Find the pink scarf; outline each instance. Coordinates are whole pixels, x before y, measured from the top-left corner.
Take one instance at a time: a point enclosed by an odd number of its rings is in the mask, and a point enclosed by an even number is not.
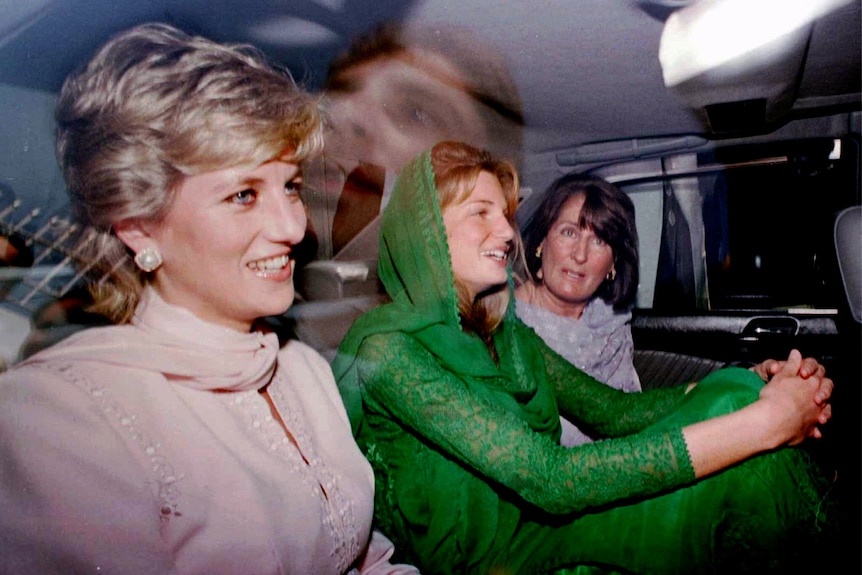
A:
[[[186,309],[168,304],[152,289],[147,289],[130,325],[101,327],[85,330],[35,355],[23,363],[76,360],[128,367],[161,373],[172,382],[195,389],[215,391],[241,391],[261,388],[268,384],[276,369],[279,344],[276,334],[259,332],[244,333],[202,321]]]

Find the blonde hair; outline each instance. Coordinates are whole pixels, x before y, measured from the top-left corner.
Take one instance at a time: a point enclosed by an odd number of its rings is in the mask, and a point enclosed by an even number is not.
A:
[[[436,144],[431,151],[431,159],[441,210],[465,201],[472,192],[481,172],[486,172],[496,177],[504,192],[510,224],[515,231],[514,251],[509,255],[515,259],[520,251],[520,242],[514,218],[515,211],[518,205],[519,183],[516,169],[510,162],[496,159],[487,151],[478,149],[464,143],[447,141]],[[493,333],[505,316],[510,296],[509,290],[496,288],[472,298],[456,276],[455,283],[463,326],[480,335],[493,351],[490,341]]]
[[[93,310],[120,324],[130,320],[148,276],[135,268],[128,250],[110,228],[125,219],[160,222],[170,209],[175,191],[184,177],[229,167],[256,166],[276,158],[299,162],[321,152],[322,133],[317,100],[298,87],[287,71],[273,68],[259,51],[247,45],[226,45],[190,35],[165,24],[145,24],[123,32],[109,40],[84,67],[68,77],[61,90],[56,110],[58,159],[70,194],[76,219],[98,233],[77,248],[81,261],[92,266],[89,276],[101,278],[90,287],[94,300]]]

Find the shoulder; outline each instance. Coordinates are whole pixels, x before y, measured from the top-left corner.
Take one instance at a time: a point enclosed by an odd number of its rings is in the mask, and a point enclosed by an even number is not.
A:
[[[14,366],[0,377],[0,420],[7,414],[15,414],[16,419],[38,422],[40,427],[53,419],[63,420],[70,425],[99,425],[105,421],[105,414],[123,405],[140,407],[141,397],[149,387],[142,385],[145,381],[164,380],[163,375],[106,358],[106,352],[121,350],[130,333],[137,328],[127,325],[89,328],[37,353]]]
[[[364,338],[356,352],[354,366],[361,375],[363,385],[380,384],[390,381],[395,373],[414,373],[419,365],[424,365],[430,362],[436,365],[436,360],[432,354],[410,335],[402,332],[391,332],[374,334]]]
[[[77,333],[67,339],[40,351],[29,358],[17,364],[0,376],[0,398],[8,400],[12,396],[30,393],[37,393],[41,390],[46,390],[46,399],[71,392],[76,389],[81,390],[91,387],[93,377],[118,368],[112,366],[88,361],[84,355],[77,352],[106,339],[98,333],[87,333],[96,329]]]
[[[594,297],[586,307],[582,318],[589,327],[595,329],[602,329],[609,332],[611,331],[625,329],[629,326],[632,318],[632,314],[630,309],[617,310],[610,304],[598,297]]]
[[[411,354],[423,349],[422,345],[408,334],[401,332],[391,332],[387,333],[377,333],[364,338],[357,352],[358,359],[377,359],[384,358],[403,357],[407,354]]]
[[[89,453],[92,458],[97,459],[96,451],[122,453],[120,435],[123,414],[128,413],[126,406],[138,403],[113,387],[110,382],[130,379],[119,369],[109,365],[59,359],[34,362],[17,366],[0,376],[0,434],[3,438],[5,457],[11,458],[13,452],[31,459],[42,456],[27,453],[35,449],[47,453]]]

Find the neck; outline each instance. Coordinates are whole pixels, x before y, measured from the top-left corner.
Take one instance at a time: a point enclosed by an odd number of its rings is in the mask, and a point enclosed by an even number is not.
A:
[[[582,302],[572,302],[563,300],[553,294],[542,284],[532,282],[528,282],[518,288],[515,293],[517,298],[528,303],[545,309],[560,316],[576,319],[580,319],[589,300]]]

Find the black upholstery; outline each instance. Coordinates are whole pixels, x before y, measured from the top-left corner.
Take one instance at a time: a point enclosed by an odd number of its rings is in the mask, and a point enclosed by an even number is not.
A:
[[[643,389],[666,387],[696,381],[725,366],[724,362],[698,357],[663,351],[649,350],[635,350],[633,362],[641,382]]]

